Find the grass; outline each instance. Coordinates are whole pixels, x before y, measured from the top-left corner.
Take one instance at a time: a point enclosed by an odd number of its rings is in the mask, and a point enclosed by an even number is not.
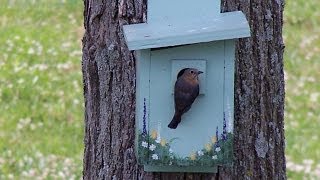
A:
[[[83,103],[81,69],[81,50],[82,24],[82,1],[56,1],[52,0],[22,1],[14,1],[0,0],[0,53],[0,163],[0,179],[33,179],[37,177],[41,179],[79,179],[82,174],[83,134]]]
[[[83,136],[83,105],[81,69],[81,55],[82,19],[83,5],[81,0],[19,0],[15,1],[0,0],[0,126],[0,179],[64,179],[80,179],[82,172]],[[319,141],[320,117],[320,18],[320,1],[286,0],[284,34],[285,44],[286,100],[285,116],[287,169],[289,179],[316,179],[320,177],[320,145]]]
[[[320,13],[317,9],[320,5],[320,1],[287,0],[285,10],[285,16],[284,37],[286,46],[285,55],[286,89],[285,119],[287,167],[289,179],[315,179],[320,178],[320,135],[319,131],[320,127],[320,78],[320,20]]]

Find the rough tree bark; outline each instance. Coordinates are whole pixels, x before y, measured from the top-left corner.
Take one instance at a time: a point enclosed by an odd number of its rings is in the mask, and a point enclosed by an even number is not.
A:
[[[145,173],[142,168],[136,164],[134,152],[135,78],[135,61],[133,53],[128,50],[125,43],[121,25],[146,21],[146,0],[121,0],[117,1],[105,0],[84,0],[84,20],[85,34],[83,40],[83,57],[82,61],[85,105],[85,142],[83,178],[88,179],[212,179],[286,179],[284,148],[284,94],[283,53],[284,47],[282,36],[282,25],[284,0],[222,0],[222,11],[242,10],[246,15],[251,27],[252,37],[239,40],[237,43],[236,60],[235,95],[235,129],[234,150],[235,159],[233,169],[220,168],[217,174],[163,173]]]

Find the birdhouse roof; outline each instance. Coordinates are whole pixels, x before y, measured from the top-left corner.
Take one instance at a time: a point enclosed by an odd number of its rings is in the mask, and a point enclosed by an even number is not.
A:
[[[244,15],[241,11],[233,11],[235,12],[220,13],[204,17],[184,19],[184,21],[167,21],[161,20],[138,24],[126,25],[123,27],[124,31],[124,35],[129,49],[134,50],[164,47],[198,43],[239,38],[248,37],[250,36],[250,29],[247,21]]]

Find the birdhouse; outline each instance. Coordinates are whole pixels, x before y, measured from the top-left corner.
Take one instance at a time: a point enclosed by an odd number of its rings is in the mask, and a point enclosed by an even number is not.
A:
[[[135,50],[137,75],[136,80],[136,144],[135,148],[138,161],[143,166],[145,171],[160,172],[216,172],[217,166],[231,166],[233,159],[233,132],[234,100],[235,39],[251,36],[248,23],[243,13],[239,11],[220,13],[220,1],[212,0],[195,1],[191,0],[148,0],[147,23],[127,25],[123,26],[125,39],[130,50]],[[192,104],[191,108],[181,116],[181,122],[175,130],[167,127],[174,115],[175,110],[174,89],[178,74],[183,72],[184,68],[195,68],[204,73],[199,74],[199,94]]]

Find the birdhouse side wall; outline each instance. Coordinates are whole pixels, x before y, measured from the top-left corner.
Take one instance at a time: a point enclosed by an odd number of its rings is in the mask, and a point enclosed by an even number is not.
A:
[[[147,136],[149,127],[149,107],[150,107],[149,103],[150,97],[149,99],[150,89],[150,75],[149,77],[150,71],[150,49],[139,50],[135,51],[136,61],[136,118],[136,129],[135,136],[136,134],[135,143],[136,156],[139,164],[141,165],[148,160],[145,158],[148,157],[148,152],[145,151],[141,152],[139,147],[144,146],[148,146],[149,141],[141,141]]]

